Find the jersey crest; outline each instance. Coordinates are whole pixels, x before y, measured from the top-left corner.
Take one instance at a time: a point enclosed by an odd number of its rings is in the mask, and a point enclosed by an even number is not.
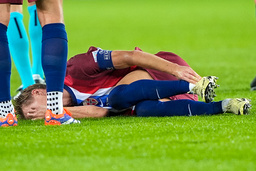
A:
[[[92,98],[88,98],[84,100],[83,103],[84,107],[86,105],[92,105],[96,106],[98,103],[98,101],[96,99]]]

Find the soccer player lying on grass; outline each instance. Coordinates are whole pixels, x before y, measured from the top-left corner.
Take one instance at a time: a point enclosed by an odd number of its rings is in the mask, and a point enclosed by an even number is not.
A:
[[[212,102],[214,95],[214,88],[216,88],[216,77],[212,76],[202,78],[188,66],[186,62],[178,56],[169,52],[160,52],[155,55],[143,52],[137,48],[133,51],[108,51],[93,47],[90,47],[87,53],[77,55],[68,61],[65,80],[65,89],[63,93],[63,105],[72,113],[74,118],[95,117],[102,117],[111,115],[111,110],[122,111],[134,108],[137,116],[186,116],[208,114],[216,114],[226,112],[231,112],[237,114],[247,114],[251,105],[247,99],[228,99],[218,102]],[[46,106],[46,95],[45,86],[40,84],[36,84],[29,87],[23,91],[16,101],[16,112],[26,119],[42,119],[45,117],[45,122],[53,116],[43,116]],[[206,102],[198,102],[196,94],[200,96]],[[191,91],[193,94],[186,93]]]

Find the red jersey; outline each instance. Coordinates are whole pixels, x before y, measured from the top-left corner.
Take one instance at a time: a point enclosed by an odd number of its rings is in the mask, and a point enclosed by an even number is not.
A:
[[[80,54],[73,57],[67,62],[67,67],[65,79],[64,83],[65,85],[64,87],[71,95],[74,105],[94,105],[107,108],[111,106],[108,105],[108,96],[110,92],[115,86],[124,76],[133,71],[142,68],[135,66],[123,69],[117,69],[106,70],[100,69],[97,59],[97,52],[101,49],[94,47],[90,47],[87,53]],[[175,54],[168,52],[160,52],[156,54],[156,55],[167,60],[180,65],[187,66],[189,65],[185,61]],[[169,74],[150,69],[144,69],[156,80],[177,80],[176,77]],[[188,99],[197,100],[197,95],[183,94],[170,97],[172,100],[181,99]],[[136,50],[141,50],[137,48]]]

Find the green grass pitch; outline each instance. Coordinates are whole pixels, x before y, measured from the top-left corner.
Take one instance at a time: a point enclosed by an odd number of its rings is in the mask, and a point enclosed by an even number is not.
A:
[[[256,170],[256,113],[255,109],[256,93],[250,91],[249,84],[256,75],[256,53],[255,6],[253,0],[222,0],[208,1],[196,0],[192,1],[188,0],[177,1],[173,0],[128,0],[96,0],[64,0],[64,10],[66,27],[69,39],[69,57],[86,51],[91,45],[105,49],[116,50],[131,50],[136,46],[148,52],[153,53],[163,50],[177,53],[182,57],[201,75],[215,75],[219,77],[220,86],[217,90],[216,100],[233,97],[246,97],[251,99],[253,107],[250,115],[244,116],[225,114],[209,116],[175,117],[153,118],[119,117],[96,119],[81,119],[81,124],[55,127],[45,127],[42,120],[36,121],[27,121],[19,120],[19,127],[0,128],[0,156],[1,170],[98,170],[102,171],[106,170],[150,170],[154,171],[171,170],[206,170],[210,171],[221,170]],[[11,94],[15,95],[15,90],[21,83],[17,72],[13,64]],[[24,19],[27,24],[28,13],[24,7]]]

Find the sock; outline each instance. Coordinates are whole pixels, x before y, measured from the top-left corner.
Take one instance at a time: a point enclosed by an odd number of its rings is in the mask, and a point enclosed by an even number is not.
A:
[[[44,70],[46,81],[47,89],[47,93],[54,92],[63,92],[64,83],[64,79],[66,70],[67,52],[67,35],[66,33],[64,24],[58,23],[53,23],[55,24],[50,24],[46,25],[42,28],[43,32],[42,43],[42,65]],[[52,107],[58,108],[58,111],[51,111],[55,114],[63,112],[62,98],[58,98],[58,103],[52,104],[53,106]],[[48,108],[52,108],[50,107],[52,106],[47,106]],[[48,104],[48,99],[47,102]]]
[[[110,92],[109,97],[109,103],[113,108],[118,109],[123,109],[128,108],[136,104],[141,101],[148,100],[156,100],[164,98],[166,98],[179,94],[183,94],[189,91],[189,83],[185,81],[181,80],[175,81],[166,81],[146,80],[140,80],[132,83],[128,85],[121,85],[116,87]]]
[[[7,114],[12,113],[10,114],[14,115],[14,108],[12,103],[11,100],[7,100],[9,101],[4,101],[0,102],[0,117],[3,118],[7,116]]]
[[[16,67],[18,71],[23,85],[23,89],[24,89],[30,85],[34,84],[34,81],[32,77],[32,72],[30,63],[29,50],[29,44],[27,35],[23,22],[23,16],[21,13],[17,12],[12,12],[11,14],[10,21],[8,27],[7,33],[9,44],[10,51],[14,62]]]
[[[1,80],[0,89],[0,117],[4,118],[9,113],[10,113],[14,114],[14,110],[13,106],[11,102],[10,89],[10,85],[11,65],[11,59],[10,55],[9,50],[7,35],[7,26],[4,25],[0,23],[0,76]]]
[[[148,100],[138,103],[136,106],[136,112],[137,116],[144,116],[142,117],[149,116],[183,116],[204,115],[223,113],[221,105],[222,107],[222,102],[216,102],[206,103],[197,101],[187,100],[178,100],[163,102],[158,101],[154,100]]]
[[[197,85],[190,83],[189,83],[189,91],[193,91],[191,90]]]
[[[42,65],[41,55],[42,39],[42,28],[40,24],[38,19],[36,5],[34,5],[28,7],[28,11],[30,15],[29,22],[29,34],[31,43],[32,59],[33,59],[32,70],[33,74],[38,74],[43,80],[44,76]]]
[[[59,114],[63,113],[63,107],[62,109],[63,104],[62,101],[63,93],[61,92],[54,91],[52,92],[48,92],[47,95],[47,109],[51,110],[54,114]],[[61,106],[60,108],[58,107]]]
[[[222,108],[223,112],[226,112],[228,110],[226,108],[228,104],[231,99],[226,99],[222,101]]]
[[[0,23],[0,76],[1,80],[0,87],[0,102],[9,100],[11,99],[10,92],[10,84],[11,66],[11,60],[8,43],[7,34],[6,35],[7,30],[7,26],[4,25]]]

